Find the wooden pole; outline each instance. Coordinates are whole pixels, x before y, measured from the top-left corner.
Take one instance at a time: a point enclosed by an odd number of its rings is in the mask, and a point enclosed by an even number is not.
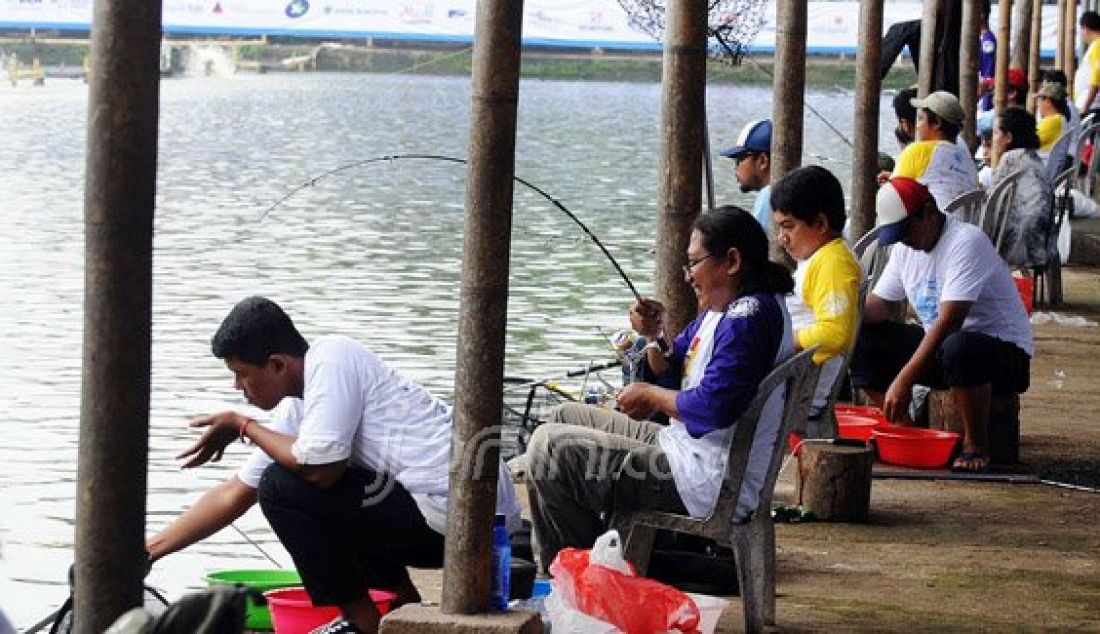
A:
[[[663,60],[659,187],[658,195],[660,212],[657,225],[655,286],[657,295],[668,309],[670,335],[681,331],[698,313],[698,301],[689,285],[685,283],[681,267],[685,262],[692,224],[700,212],[702,201],[702,174],[703,170],[707,27],[708,21],[707,3],[694,0],[677,0],[669,3]]]
[[[96,0],[93,7],[86,149],[85,214],[85,274],[83,360],[75,522],[75,586],[83,589],[75,594],[74,613],[76,632],[103,632],[124,612],[142,604],[142,582],[146,568],[145,535],[151,354],[152,260],[157,156],[161,3],[142,0]]]
[[[770,179],[772,184],[790,171],[801,165],[803,146],[807,21],[808,5],[807,0],[777,0],[776,45],[774,60],[773,99],[773,124]],[[770,240],[770,258],[778,262],[786,262],[787,255],[776,240]]]
[[[1008,81],[1011,25],[1011,0],[1000,0],[999,4],[998,44],[996,55],[996,72],[994,98],[994,106],[998,117],[1006,105]]]
[[[943,0],[926,0],[923,5],[923,9],[921,25],[921,43],[918,76],[918,95],[922,98],[933,92],[933,84],[935,76],[935,66],[938,42],[936,36],[939,17],[942,12]]]
[[[1032,4],[1029,53],[1028,78],[1029,87],[1027,104],[1029,112],[1035,114],[1037,106],[1035,96],[1040,80],[1040,60],[1042,12],[1042,4],[1040,0],[1035,0]]]
[[[1066,22],[1064,30],[1065,38],[1064,63],[1064,71],[1067,77],[1069,84],[1068,91],[1070,95],[1074,95],[1075,85],[1076,59],[1077,9],[1077,4],[1075,0],[1067,0],[1065,18]]]
[[[1041,0],[1034,1],[1030,0],[1015,0],[1013,11],[1013,27],[1012,48],[1010,52],[1010,67],[1018,68],[1024,71],[1025,77],[1030,76],[1030,51],[1032,16],[1032,6]]]
[[[960,102],[964,113],[977,113],[980,54],[981,10],[981,0],[963,0],[960,34]],[[967,116],[964,120],[962,133],[964,139],[971,151],[977,148],[976,120],[974,116]]]
[[[444,614],[471,614],[487,612],[491,587],[491,537],[498,472],[508,291],[516,128],[520,65],[520,46],[523,10],[523,0],[479,0],[476,8],[464,240],[456,357],[454,423],[441,609]]]
[[[883,0],[862,0],[860,4],[859,29],[859,46],[857,54],[852,189],[851,235],[854,241],[863,235],[875,225],[875,197],[877,190],[878,136],[881,89],[881,80],[878,67],[880,54],[883,23]]]
[[[1055,50],[1055,68],[1064,71],[1065,27],[1065,17],[1067,0],[1057,0],[1057,30]]]

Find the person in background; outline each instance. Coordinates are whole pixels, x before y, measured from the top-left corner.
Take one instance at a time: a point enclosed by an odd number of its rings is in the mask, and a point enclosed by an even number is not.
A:
[[[1085,11],[1079,19],[1080,33],[1080,40],[1085,49],[1085,54],[1081,57],[1074,80],[1074,102],[1083,117],[1100,107],[1095,98],[1100,87],[1100,14],[1094,11]]]
[[[915,140],[917,111],[912,102],[917,96],[918,92],[916,87],[911,87],[899,91],[892,100],[892,106],[897,120],[897,124],[894,131],[895,138],[902,151]],[[887,170],[880,168],[877,179],[880,186],[888,180],[896,166],[896,160],[894,166]]]
[[[878,191],[876,202],[877,226],[881,226],[879,244],[895,244],[880,279],[870,293],[865,306],[862,327],[850,367],[853,388],[862,388],[873,403],[881,405],[889,421],[911,425],[907,412],[914,384],[949,390],[963,427],[962,449],[952,468],[972,472],[984,471],[989,465],[987,428],[990,395],[1025,392],[1030,383],[1030,360],[1034,352],[1031,325],[1011,274],[985,234],[979,228],[942,214],[927,187],[912,178],[894,177]],[[920,326],[890,321],[891,303],[907,299],[919,319]]]
[[[990,0],[981,0],[981,17],[979,41],[979,79],[982,92],[979,101],[978,112],[985,112],[993,109],[993,91],[995,79],[997,40],[995,35],[989,27],[989,18],[991,10]]]
[[[734,145],[721,151],[720,155],[735,160],[735,177],[740,186],[742,192],[758,191],[752,214],[768,234],[770,227],[770,206],[769,202],[771,161],[770,157],[772,130],[772,123],[770,119],[762,119],[748,122],[742,129]]]
[[[1024,268],[1046,264],[1053,236],[1049,235],[1053,197],[1052,186],[1048,179],[1045,165],[1038,155],[1039,140],[1033,116],[1021,107],[1011,107],[1004,110],[996,120],[992,137],[991,162],[993,170],[991,183],[994,187],[1007,176],[1021,170],[1012,204],[1005,212],[1003,236],[999,253],[1007,264]]]
[[[1043,82],[1037,92],[1036,97],[1037,132],[1039,143],[1038,156],[1045,162],[1055,144],[1063,134],[1069,132],[1069,123],[1070,113],[1066,98],[1066,92],[1064,87],[1056,83]]]
[[[563,547],[591,548],[595,539],[607,529],[615,509],[650,509],[704,517],[715,507],[735,423],[755,397],[760,384],[774,366],[793,354],[791,324],[782,298],[794,288],[787,268],[768,260],[768,239],[757,221],[743,209],[728,205],[698,216],[690,237],[683,276],[695,291],[702,311],[672,342],[664,338],[666,311],[656,299],[637,302],[629,309],[633,327],[652,344],[646,351],[651,369],[678,377],[678,390],[645,383],[626,385],[618,397],[619,411],[574,402],[554,410],[550,422],[537,427],[528,444],[528,493],[541,570],[546,570]],[[734,515],[742,520],[756,509],[777,436],[784,402],[781,389],[770,395],[759,421]],[[671,418],[667,427],[644,420],[659,410]]]
[[[796,352],[817,345],[813,362],[822,366],[809,417],[811,421],[820,420],[835,381],[840,380],[839,371],[857,333],[858,295],[862,273],[860,265],[841,235],[846,219],[844,195],[841,184],[831,172],[821,166],[806,166],[791,171],[774,184],[772,191],[773,220],[777,241],[796,262],[794,293],[786,299],[794,331]]]
[[[212,351],[234,375],[234,384],[250,403],[274,415],[266,426],[248,416],[228,411],[192,420],[191,426],[205,430],[199,440],[179,456],[185,469],[220,460],[227,446],[238,439],[256,446],[239,471],[206,493],[190,508],[145,543],[150,563],[188,546],[228,526],[257,502],[283,545],[288,550],[314,605],[339,606],[344,616],[313,632],[335,634],[378,631],[380,616],[365,589],[387,589],[397,593],[396,605],[421,601],[406,567],[440,568],[443,561],[453,419],[451,409],[421,387],[397,374],[369,349],[345,336],[323,336],[308,344],[279,305],[263,297],[249,297],[236,304],[212,339]],[[519,527],[519,507],[508,470],[499,462],[496,510],[505,515],[511,531]]]
[[[981,161],[981,167],[978,172],[978,177],[979,185],[987,190],[991,187],[992,181],[992,157],[991,153],[992,149],[992,136],[993,132],[992,127],[993,122],[989,121],[988,125],[980,128],[977,130],[980,140],[979,148],[975,157]]]
[[[977,188],[977,171],[970,150],[957,141],[966,115],[956,96],[944,91],[937,91],[922,99],[912,99],[911,104],[917,108],[916,141],[905,148],[899,156],[893,175],[917,179],[928,186],[941,209],[959,195]]]

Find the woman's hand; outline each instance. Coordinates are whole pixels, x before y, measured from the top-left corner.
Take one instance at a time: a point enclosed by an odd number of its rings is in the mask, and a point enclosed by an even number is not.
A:
[[[647,383],[632,383],[625,386],[617,395],[616,400],[620,411],[631,418],[637,420],[645,420],[654,414],[655,408],[650,399],[651,391],[654,386]]]
[[[177,456],[177,460],[187,460],[181,468],[193,468],[207,463],[220,461],[226,447],[240,436],[241,428],[249,418],[231,411],[226,411],[215,414],[194,419],[188,425],[193,428],[207,428],[199,440],[186,450]]]
[[[652,299],[643,299],[632,303],[629,312],[631,327],[641,335],[648,338],[655,338],[664,333],[667,317],[667,312],[664,306],[659,301]]]

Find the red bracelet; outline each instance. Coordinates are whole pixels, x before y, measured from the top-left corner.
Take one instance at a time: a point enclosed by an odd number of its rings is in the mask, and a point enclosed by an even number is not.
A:
[[[246,418],[243,423],[240,427],[239,434],[239,440],[243,443],[248,444],[248,439],[246,435],[246,430],[248,425],[254,421],[250,418]]]

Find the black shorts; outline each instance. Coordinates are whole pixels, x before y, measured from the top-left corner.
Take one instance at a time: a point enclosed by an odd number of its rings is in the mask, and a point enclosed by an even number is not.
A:
[[[916,383],[938,389],[979,386],[990,383],[994,394],[1022,393],[1028,389],[1030,381],[1030,356],[1018,346],[986,334],[969,331],[956,331],[947,337],[936,352],[933,361]],[[924,329],[916,325],[886,322],[878,324],[863,325],[850,366],[852,386],[885,392],[915,352],[925,334]]]

